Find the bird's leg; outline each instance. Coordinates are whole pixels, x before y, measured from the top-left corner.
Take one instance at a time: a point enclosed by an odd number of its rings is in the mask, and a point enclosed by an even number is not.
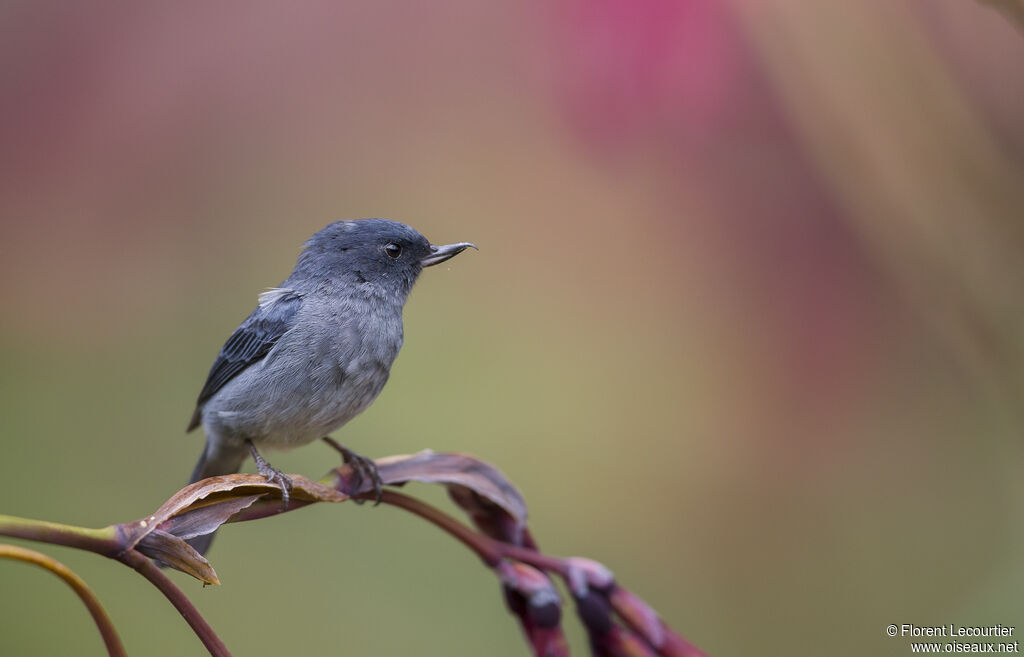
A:
[[[371,459],[363,456],[345,447],[330,437],[324,437],[323,440],[342,455],[343,462],[351,466],[356,477],[354,489],[358,489],[366,478],[372,480],[375,494],[375,506],[379,504],[382,498],[383,483],[376,463]],[[355,502],[360,504],[364,501],[356,499]]]
[[[291,478],[272,466],[259,454],[251,440],[246,439],[245,442],[256,465],[258,473],[265,478],[271,483],[276,483],[281,487],[284,510],[287,510],[288,505],[293,484]]]

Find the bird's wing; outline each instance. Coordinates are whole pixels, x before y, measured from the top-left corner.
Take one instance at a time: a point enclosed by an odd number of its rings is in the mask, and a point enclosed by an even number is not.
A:
[[[251,365],[263,359],[280,338],[293,326],[295,316],[302,302],[302,295],[292,290],[276,288],[260,295],[260,304],[229,338],[221,349],[209,372],[207,380],[198,397],[196,407],[187,430],[191,431],[200,424],[202,407],[209,399],[233,378]]]

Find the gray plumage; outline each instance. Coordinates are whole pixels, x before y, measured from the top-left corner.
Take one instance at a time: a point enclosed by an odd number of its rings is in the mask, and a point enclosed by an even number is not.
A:
[[[401,223],[379,219],[334,222],[312,236],[306,243],[292,274],[279,286],[260,295],[258,305],[229,338],[215,360],[199,397],[188,430],[204,425],[207,442],[190,481],[237,472],[249,451],[247,440],[257,447],[290,448],[321,439],[368,407],[381,391],[403,342],[402,311],[408,295],[423,267],[446,261],[472,244],[464,243],[435,247],[415,230]],[[193,544],[202,552],[210,542],[194,539]]]

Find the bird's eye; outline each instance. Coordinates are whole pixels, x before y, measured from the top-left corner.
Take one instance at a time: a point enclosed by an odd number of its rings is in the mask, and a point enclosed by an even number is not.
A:
[[[384,248],[385,253],[392,259],[396,259],[400,256],[402,252],[402,248],[399,244],[389,243]]]

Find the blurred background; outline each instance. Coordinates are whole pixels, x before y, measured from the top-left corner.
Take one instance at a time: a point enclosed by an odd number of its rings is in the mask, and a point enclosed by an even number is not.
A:
[[[1024,24],[1013,5],[952,0],[831,0],[568,0],[484,3],[459,0],[441,3],[366,2],[125,4],[12,1],[0,8],[0,492],[3,513],[97,527],[143,517],[186,482],[204,438],[183,431],[213,356],[262,291],[284,279],[306,237],[336,218],[389,217],[412,224],[435,242],[473,241],[481,247],[423,275],[406,308],[406,345],[378,402],[335,436],[370,457],[432,449],[470,452],[499,466],[523,490],[535,534],[546,552],[597,558],[710,655],[909,654],[908,641],[883,636],[888,623],[1024,625],[1024,408]],[[398,510],[343,504],[222,530],[210,558],[224,585],[208,588],[173,574],[235,654],[527,655],[491,574],[451,538]],[[84,608],[57,579],[22,564],[0,562],[0,654],[106,654]],[[202,646],[161,595],[133,572],[93,555],[43,546],[86,578],[107,607],[132,655],[202,654]],[[319,477],[338,461],[326,446],[315,445],[270,459],[283,470]],[[570,607],[565,622],[575,654],[587,654]],[[439,490],[409,489],[446,505]]]

